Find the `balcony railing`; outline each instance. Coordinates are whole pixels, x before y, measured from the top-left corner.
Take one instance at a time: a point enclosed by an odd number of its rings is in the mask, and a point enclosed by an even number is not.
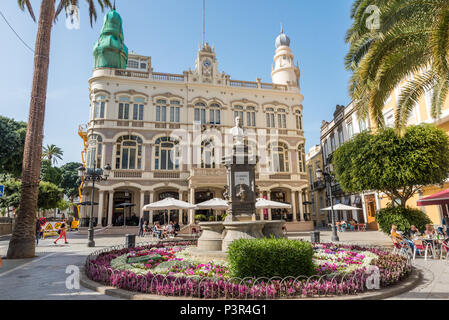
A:
[[[289,174],[278,173],[271,175],[268,177],[272,180],[289,180],[291,179],[291,175]]]
[[[258,83],[256,82],[243,81],[237,80],[230,80],[229,85],[233,87],[237,87],[254,88],[258,88]]]
[[[115,170],[113,172],[114,178],[142,178],[142,171],[131,171],[125,170],[121,171]]]
[[[178,172],[155,171],[153,174],[154,179],[155,178],[164,179],[179,179],[180,177],[180,173]]]
[[[116,69],[115,71],[115,75],[118,76],[132,77],[141,78],[149,78],[149,73],[147,72],[136,71],[132,71],[126,70]]]
[[[152,77],[154,80],[173,81],[183,82],[184,81],[184,77],[183,75],[164,73],[152,73]]]
[[[213,177],[214,176],[225,176],[226,174],[226,169],[224,168],[195,168],[191,169],[191,176],[209,176]]]

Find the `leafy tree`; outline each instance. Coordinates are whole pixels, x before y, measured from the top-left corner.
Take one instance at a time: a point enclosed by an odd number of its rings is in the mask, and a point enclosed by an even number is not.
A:
[[[43,152],[42,154],[43,158],[49,160],[51,164],[55,165],[57,163],[58,159],[61,160],[62,160],[63,153],[62,149],[58,147],[53,144],[43,147]]]
[[[346,41],[350,46],[346,59],[346,68],[354,73],[350,81],[350,93],[356,104],[359,114],[365,116],[369,114],[375,126],[382,127],[384,123],[382,110],[386,100],[397,86],[403,84],[396,112],[396,128],[401,131],[405,129],[409,115],[419,98],[428,90],[433,88],[432,109],[432,116],[438,118],[449,91],[449,39],[447,30],[449,29],[449,0],[355,0],[351,12],[353,23],[346,36]]]
[[[51,34],[53,26],[60,12],[73,4],[77,4],[79,0],[60,0],[58,6],[54,7],[56,0],[40,0],[41,5],[34,52],[34,71],[29,112],[29,121],[26,134],[22,170],[23,191],[21,195],[20,205],[21,209],[16,218],[16,222],[10,242],[7,254],[7,259],[14,259],[31,258],[35,256],[34,222],[38,199],[39,187],[38,183],[41,169],[43,131],[48,79]],[[96,4],[97,2],[103,11],[105,7],[112,7],[109,0],[86,0],[89,8],[90,23],[97,19]],[[26,6],[32,18],[36,20],[31,4],[29,0],[18,0],[19,7],[24,11]]]
[[[59,186],[62,181],[62,173],[61,169],[57,167],[53,167],[50,160],[42,160],[41,171],[41,180],[44,181],[50,182],[58,186]]]
[[[78,176],[78,168],[83,165],[80,163],[74,162],[70,162],[60,167],[62,174],[62,180],[59,186],[64,190],[64,194],[73,201],[73,200],[78,194],[78,189],[81,182]]]
[[[23,154],[27,124],[24,122],[18,122],[6,117],[0,116],[0,173],[12,174],[15,178],[21,176]]]
[[[404,135],[400,137],[392,128],[380,130],[377,134],[367,133],[360,133],[337,149],[333,156],[333,163],[337,180],[344,191],[349,192],[360,192],[366,190],[374,190],[383,192],[393,199],[399,199],[401,207],[405,207],[406,202],[423,186],[433,184],[442,184],[449,175],[449,138],[444,131],[432,125],[424,124],[417,126],[412,126],[407,128]]]

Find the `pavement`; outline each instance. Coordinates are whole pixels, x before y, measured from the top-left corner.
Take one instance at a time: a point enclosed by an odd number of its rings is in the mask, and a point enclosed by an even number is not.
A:
[[[0,300],[113,300],[117,298],[95,292],[81,286],[77,288],[72,285],[73,270],[82,267],[88,254],[94,251],[116,245],[122,245],[126,242],[124,235],[96,234],[95,239],[96,245],[93,249],[86,246],[88,236],[75,233],[68,233],[69,244],[64,244],[60,241],[57,245],[53,244],[55,237],[40,240],[39,244],[36,249],[36,258],[30,259],[11,260],[3,259],[3,265],[0,269]],[[426,260],[419,258],[414,261],[414,266],[424,275],[421,283],[414,289],[390,299],[403,300],[410,300],[449,299],[449,261],[441,260]],[[338,233],[341,243],[382,246],[387,247],[392,247],[390,239],[380,232],[373,231],[365,232],[348,232]],[[2,236],[0,240],[0,256],[5,256],[8,248],[9,236]],[[310,232],[288,234],[289,239],[297,239],[310,240]],[[330,242],[331,231],[320,231],[321,242]],[[150,238],[137,238],[137,242],[149,242]]]

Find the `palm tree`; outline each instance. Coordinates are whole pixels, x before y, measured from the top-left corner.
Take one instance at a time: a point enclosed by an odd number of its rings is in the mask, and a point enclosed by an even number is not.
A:
[[[40,14],[34,54],[34,71],[29,116],[24,150],[22,170],[22,189],[20,203],[16,216],[16,221],[7,254],[8,259],[30,258],[35,256],[35,220],[37,209],[38,190],[42,152],[43,131],[50,52],[50,41],[53,24],[61,11],[71,5],[77,5],[79,0],[59,0],[59,4],[55,11],[55,0],[41,0]],[[86,0],[89,6],[90,24],[97,18],[95,4],[97,1],[102,10],[106,7],[112,8],[109,0]],[[18,0],[19,7],[24,10],[26,6],[34,22],[35,16],[29,0]]]
[[[354,73],[350,81],[350,93],[355,102],[360,117],[370,116],[374,127],[380,127],[384,125],[382,110],[386,100],[397,86],[401,88],[396,112],[395,125],[398,132],[403,132],[411,111],[420,98],[428,91],[432,90],[432,117],[437,118],[441,113],[441,109],[448,94],[449,86],[449,0],[355,0],[351,12],[353,23],[346,36],[346,40],[351,46],[345,60],[346,68]],[[376,5],[380,13],[380,29],[368,29],[367,20],[372,13],[370,6]]]
[[[57,162],[59,160],[57,159],[62,160],[63,153],[62,149],[52,144],[53,145],[48,145],[44,147],[43,148],[43,152],[42,157],[45,158],[47,158],[54,166]]]

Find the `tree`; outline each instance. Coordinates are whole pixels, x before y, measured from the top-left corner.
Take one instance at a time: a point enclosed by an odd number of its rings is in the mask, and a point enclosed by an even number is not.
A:
[[[51,164],[55,165],[57,163],[58,159],[61,160],[62,160],[63,153],[62,149],[52,144],[53,145],[48,145],[44,147],[43,148],[43,155],[42,153],[43,158],[47,158],[47,160],[49,160]]]
[[[73,200],[78,194],[78,189],[80,185],[81,181],[78,175],[78,168],[83,165],[80,163],[74,162],[70,162],[60,167],[62,174],[62,180],[59,186],[64,190],[64,194],[73,201]]]
[[[41,166],[41,180],[44,181],[50,182],[58,186],[59,186],[62,180],[62,173],[61,169],[57,167],[53,167],[50,160],[43,160]]]
[[[35,227],[34,220],[38,199],[38,191],[42,153],[43,129],[48,78],[51,34],[54,21],[63,9],[79,2],[75,0],[60,0],[55,12],[55,0],[41,0],[40,14],[34,52],[34,71],[29,115],[25,141],[22,169],[22,190],[20,204],[21,209],[17,216],[15,225],[7,254],[8,259],[30,258],[35,256]],[[110,0],[86,0],[89,6],[90,24],[97,18],[95,3],[98,3],[103,11],[105,6],[111,8]],[[35,21],[34,13],[29,0],[18,0],[19,7],[24,10],[26,6],[31,16]]]
[[[21,175],[23,154],[27,124],[24,122],[18,122],[6,117],[0,116],[0,173],[13,175],[14,177],[18,177]]]
[[[400,200],[400,206],[405,207],[407,201],[423,186],[433,184],[443,184],[449,175],[449,138],[444,131],[432,125],[424,124],[408,127],[402,137],[390,128],[380,130],[377,134],[367,133],[360,133],[337,149],[333,155],[332,161],[337,180],[344,191],[349,192],[360,192],[368,190],[374,190],[383,192],[391,198]]]
[[[369,113],[374,126],[382,127],[384,123],[382,110],[385,102],[396,87],[403,83],[396,112],[396,129],[400,132],[404,131],[407,123],[408,117],[418,100],[427,91],[433,88],[432,107],[432,115],[436,118],[440,115],[442,106],[445,102],[449,89],[449,38],[447,30],[449,29],[449,0],[424,1],[420,0],[355,0],[351,12],[353,23],[346,36],[346,41],[351,45],[346,58],[346,68],[354,72],[350,81],[350,93],[355,102],[360,117],[366,117]]]

